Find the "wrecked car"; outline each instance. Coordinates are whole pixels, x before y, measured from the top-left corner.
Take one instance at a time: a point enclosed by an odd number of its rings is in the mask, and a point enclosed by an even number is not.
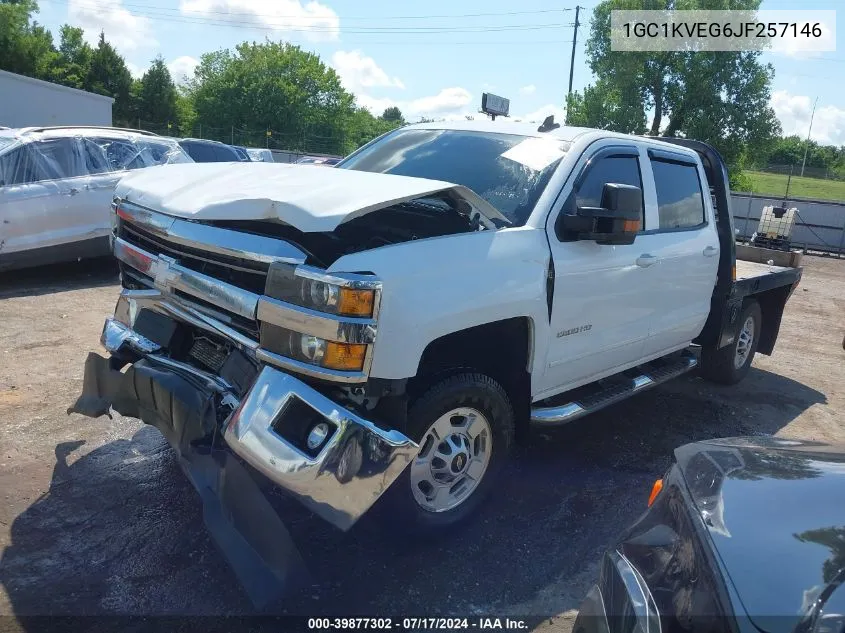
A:
[[[266,569],[266,578],[284,580],[301,563],[281,521],[252,482],[254,473],[273,482],[340,529],[348,529],[371,508],[409,532],[448,532],[473,514],[495,484],[515,439],[534,425],[563,424],[701,366],[706,378],[732,384],[746,376],[756,352],[772,353],[785,301],[800,281],[801,269],[736,261],[726,169],[711,147],[682,140],[670,142],[553,125],[535,126],[496,121],[424,124],[400,128],[364,146],[332,169],[258,163],[177,165],[125,177],[115,191],[113,251],[120,263],[122,288],[113,317],[106,321],[101,340],[110,356],[88,355],[82,396],[71,410],[97,417],[112,409],[160,428],[203,499],[206,523],[240,577],[258,593],[270,584],[254,581],[254,569]]]

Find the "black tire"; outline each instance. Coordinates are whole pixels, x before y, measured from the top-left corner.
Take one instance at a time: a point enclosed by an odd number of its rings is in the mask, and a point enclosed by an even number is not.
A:
[[[749,300],[744,306],[739,316],[737,334],[733,343],[720,349],[703,348],[701,356],[701,372],[703,377],[710,381],[721,384],[730,385],[736,384],[744,378],[750,370],[757,348],[762,326],[762,314],[758,303],[754,300]],[[750,351],[747,355],[743,364],[739,368],[734,364],[740,342],[740,334],[744,325],[750,317],[753,321],[753,337],[751,342]]]
[[[484,415],[489,423],[492,438],[490,456],[486,470],[474,490],[454,508],[438,512],[425,509],[414,499],[409,466],[384,494],[377,513],[383,524],[393,527],[399,524],[402,536],[437,536],[472,517],[480,505],[491,492],[493,485],[508,457],[514,439],[515,417],[510,401],[502,386],[486,375],[475,373],[459,373],[445,378],[435,383],[410,405],[406,434],[416,442],[421,442],[436,420],[453,409],[467,407],[475,409]]]

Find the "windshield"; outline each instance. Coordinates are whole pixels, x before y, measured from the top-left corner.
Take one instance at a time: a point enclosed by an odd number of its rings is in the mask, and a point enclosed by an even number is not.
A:
[[[386,136],[340,163],[339,168],[409,176],[446,181],[468,187],[494,206],[516,226],[526,222],[535,204],[567,148],[565,142],[549,137],[529,137],[519,135],[459,130],[417,129],[400,129]]]

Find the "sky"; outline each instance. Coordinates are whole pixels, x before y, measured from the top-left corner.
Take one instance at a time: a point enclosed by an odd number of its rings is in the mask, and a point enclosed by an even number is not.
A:
[[[358,103],[380,115],[385,107],[397,105],[408,120],[477,116],[483,91],[509,97],[511,117],[537,121],[552,113],[561,121],[567,89],[577,0],[520,0],[428,0],[424,3],[399,3],[383,0],[39,0],[40,12],[36,18],[58,37],[59,26],[66,23],[84,28],[87,39],[94,44],[101,30],[124,57],[133,75],[140,77],[153,59],[161,54],[178,82],[191,73],[203,53],[236,45],[243,41],[286,40],[316,53],[337,71],[345,87],[356,95]],[[771,104],[785,133],[807,136],[814,100],[818,99],[811,137],[822,143],[845,144],[845,41],[836,52],[805,54],[766,53],[763,57],[775,67]],[[575,56],[573,89],[580,90],[593,81],[583,51],[591,13],[598,0],[582,0]],[[795,0],[763,0],[762,9],[793,9]],[[836,9],[840,0],[813,0],[805,8]]]

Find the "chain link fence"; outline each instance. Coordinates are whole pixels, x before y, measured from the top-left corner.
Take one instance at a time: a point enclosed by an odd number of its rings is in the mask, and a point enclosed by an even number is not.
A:
[[[803,171],[803,177],[821,179],[845,181],[845,167],[835,169],[827,167],[804,166]],[[777,174],[785,176],[802,177],[802,166],[800,163],[795,165],[779,164],[771,164],[761,167],[753,168],[753,170],[766,173]]]
[[[269,128],[260,130],[241,128],[235,126],[219,127],[196,124],[189,130],[181,129],[176,123],[162,124],[137,119],[129,122],[114,123],[118,126],[142,130],[165,136],[208,139],[249,148],[266,148],[292,154],[300,155],[341,156],[347,153],[344,146],[347,141],[339,136],[321,134],[316,131],[306,131],[291,133],[283,133]]]

